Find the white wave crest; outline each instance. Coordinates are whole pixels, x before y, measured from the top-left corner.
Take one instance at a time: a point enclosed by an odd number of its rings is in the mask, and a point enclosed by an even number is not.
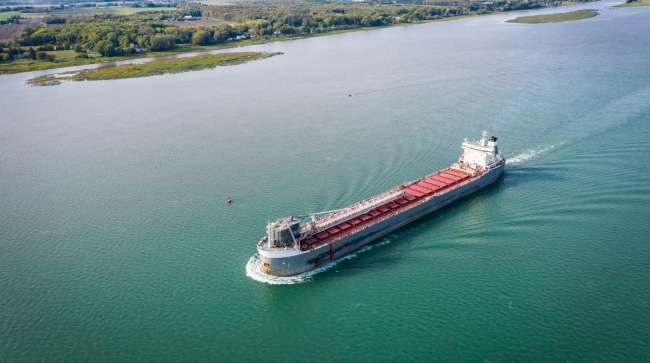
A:
[[[535,148],[529,149],[523,152],[511,157],[507,158],[507,164],[519,164],[524,163],[554,149],[557,146],[553,145],[545,145]]]
[[[250,278],[256,281],[272,285],[288,285],[304,283],[310,281],[313,276],[328,270],[334,267],[340,262],[354,258],[358,256],[358,254],[366,252],[375,247],[384,245],[392,242],[388,239],[384,239],[380,242],[362,247],[362,249],[331,262],[317,268],[297,275],[284,277],[270,275],[265,273],[261,270],[260,261],[258,254],[251,256],[246,265],[246,275]]]

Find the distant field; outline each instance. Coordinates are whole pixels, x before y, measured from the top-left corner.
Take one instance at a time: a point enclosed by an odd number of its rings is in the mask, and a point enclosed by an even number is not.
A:
[[[20,12],[16,11],[10,11],[8,12],[0,12],[0,21],[9,19],[9,18],[13,16],[20,15]]]
[[[9,41],[14,38],[18,37],[24,28],[28,26],[34,27],[37,26],[40,20],[33,18],[25,18],[20,20],[20,24],[4,24],[0,25],[0,42],[4,42]]]
[[[45,15],[93,15],[97,14],[130,15],[143,12],[164,11],[172,11],[178,9],[171,7],[143,8],[136,8],[117,6],[111,6],[109,7],[81,7],[69,8],[59,11],[53,11],[46,13],[34,13],[34,15],[44,16]]]
[[[10,40],[14,38],[15,37],[19,36],[22,30],[22,26],[19,24],[2,24],[4,25],[0,25],[0,42],[5,42]]]
[[[642,1],[628,2],[614,6],[616,7],[635,7],[646,6],[650,6],[650,0],[640,0]]]
[[[189,21],[176,21],[172,23],[179,28],[189,28],[208,27],[223,24],[228,24],[229,22],[220,19],[206,18],[200,18],[200,19]]]
[[[60,50],[56,51],[49,51],[45,52],[47,53],[54,56],[55,57],[57,61],[68,61],[76,59],[76,57],[77,53],[72,50]]]
[[[540,15],[519,17],[514,19],[508,20],[508,22],[513,23],[525,23],[529,24],[550,23],[562,22],[579,20],[594,17],[598,15],[598,11],[589,9],[591,10],[579,10],[571,12]]]

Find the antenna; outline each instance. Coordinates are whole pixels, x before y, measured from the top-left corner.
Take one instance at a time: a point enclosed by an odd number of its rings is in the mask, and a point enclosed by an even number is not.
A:
[[[484,130],[483,129],[480,142],[481,146],[487,146],[488,131]]]

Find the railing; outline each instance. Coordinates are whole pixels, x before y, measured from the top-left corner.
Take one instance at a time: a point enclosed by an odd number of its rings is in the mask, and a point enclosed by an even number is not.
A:
[[[352,235],[363,231],[373,226],[397,215],[408,209],[421,205],[436,197],[440,196],[469,183],[482,173],[478,173],[477,175],[472,175],[469,177],[447,186],[439,191],[432,194],[409,203],[390,213],[380,216],[375,219],[370,220],[357,227],[353,227],[346,231],[330,238],[325,239],[314,244],[305,249],[301,245],[301,250],[310,250],[321,247],[321,246],[334,243],[344,239]]]
[[[404,195],[404,191],[402,190],[395,192],[390,192],[359,202],[342,212],[340,212],[317,221],[315,226],[317,231],[321,231],[350,219],[352,219],[378,206],[388,203],[401,197]]]

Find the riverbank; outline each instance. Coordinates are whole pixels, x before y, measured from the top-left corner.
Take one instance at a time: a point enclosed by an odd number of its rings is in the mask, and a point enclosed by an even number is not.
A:
[[[650,0],[640,0],[638,1],[630,1],[614,6],[615,7],[635,7],[650,6]]]
[[[553,23],[571,21],[580,20],[590,18],[599,15],[598,11],[590,9],[586,10],[579,10],[571,12],[539,15],[531,16],[526,16],[520,17],[513,19],[507,21],[510,23],[538,24],[545,23]]]
[[[47,75],[34,78],[27,81],[28,84],[35,86],[48,86],[57,85],[64,81],[84,81],[118,79],[143,77],[166,74],[200,70],[214,68],[218,66],[225,66],[245,63],[270,57],[281,54],[282,53],[240,52],[238,53],[226,53],[211,55],[204,55],[182,58],[156,60],[142,64],[128,64],[116,66],[110,66],[87,70],[75,73],[58,75]]]
[[[480,15],[499,14],[515,10],[523,10],[518,8],[494,10],[484,9],[474,10],[468,9],[451,11],[442,7],[423,7],[419,10],[430,12],[423,15],[407,13],[409,18],[402,14],[405,9],[397,6],[389,9],[396,13],[384,19],[354,17],[356,14],[346,15],[348,19],[339,15],[325,23],[330,24],[343,21],[358,21],[362,23],[347,23],[332,25],[310,30],[283,29],[275,31],[263,30],[265,34],[258,34],[261,30],[250,30],[261,25],[257,23],[243,23],[248,30],[237,30],[235,25],[228,28],[215,28],[209,37],[217,38],[217,34],[230,34],[218,41],[207,41],[211,44],[201,45],[201,41],[193,38],[199,37],[196,30],[189,35],[176,28],[169,28],[171,34],[177,32],[174,38],[183,40],[174,40],[175,44],[164,45],[167,50],[147,51],[135,53],[133,47],[106,50],[100,56],[97,45],[84,45],[87,49],[75,52],[70,50],[58,51],[47,51],[47,56],[28,58],[24,55],[19,59],[8,62],[0,63],[0,74],[7,74],[93,64],[97,64],[150,57],[158,57],[191,52],[209,51],[274,42],[330,35],[354,31],[364,31],[399,25],[408,25],[459,19]],[[38,52],[42,47],[36,47],[44,36],[29,39]],[[60,50],[59,46],[70,48],[70,44],[53,44],[46,46]],[[557,3],[541,3],[538,8],[556,6]],[[55,28],[52,35],[48,33],[51,39],[59,39]],[[29,49],[24,46],[22,50],[14,49],[14,51],[25,53]],[[145,24],[149,20],[133,19],[141,24]],[[95,31],[91,26],[86,32]],[[171,36],[161,37],[170,41]],[[305,24],[309,20],[299,20]],[[351,8],[351,12],[360,10]],[[330,11],[341,10],[337,8]],[[236,36],[232,34],[244,34]]]

